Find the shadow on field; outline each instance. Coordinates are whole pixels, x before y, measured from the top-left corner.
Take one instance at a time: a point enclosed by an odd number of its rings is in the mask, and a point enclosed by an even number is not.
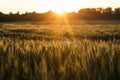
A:
[[[46,29],[39,31],[35,29],[6,29],[4,30],[0,30],[0,37],[13,38],[17,38],[23,40],[41,40],[45,39],[46,40],[51,40],[55,38],[52,36],[53,34],[53,32],[49,30],[44,30]],[[49,31],[49,32],[48,33],[48,31]]]
[[[16,30],[9,30],[9,32],[0,31],[0,37],[13,38],[17,38],[23,40],[23,39],[26,40],[44,40],[42,39],[47,40],[60,40],[67,39],[71,39],[70,36],[70,34],[69,33],[65,33],[62,37],[58,36],[57,37],[53,34],[55,33],[50,32],[49,34],[47,31],[47,33],[43,31],[39,32],[35,32],[34,30],[26,30],[18,29],[20,30],[16,29],[18,30],[14,29]],[[113,39],[118,40],[120,39],[120,35],[99,35],[101,36],[92,35],[88,36],[74,35],[74,38],[78,40],[84,39],[97,40],[106,40],[104,41],[111,40],[115,40]]]
[[[30,24],[26,23],[27,24],[23,23],[12,23],[6,24],[8,23],[4,24],[5,23],[1,24],[0,25],[0,37],[13,38],[17,38],[23,40],[49,40],[47,41],[52,40],[62,40],[66,39],[71,40],[75,39],[78,40],[86,39],[95,40],[106,40],[104,41],[113,40],[115,39],[118,40],[120,39],[120,29],[119,24],[105,24],[107,25],[102,24],[98,24],[90,25],[92,24],[77,25],[75,24],[70,26],[68,25],[59,25],[55,24],[47,25]]]

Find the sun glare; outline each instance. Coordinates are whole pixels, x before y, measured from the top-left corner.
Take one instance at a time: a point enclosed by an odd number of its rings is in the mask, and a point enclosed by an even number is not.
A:
[[[53,4],[52,2],[51,9],[51,10],[55,12],[60,15],[64,15],[64,12],[68,12],[72,11],[74,7],[71,6],[71,4],[72,2],[65,0],[56,0]]]
[[[56,10],[52,10],[59,15],[63,15],[65,13],[62,11]]]
[[[61,14],[63,12],[77,12],[80,10],[78,9],[85,8],[90,8],[101,7],[105,8],[106,7],[111,7],[115,8],[119,7],[120,3],[120,1],[118,0],[0,0],[0,6],[1,12],[9,13],[10,12],[15,12],[19,11],[23,13],[27,11],[30,12],[34,11],[39,12],[46,12],[50,10],[51,10],[59,14]]]
[[[61,17],[61,16],[65,16],[66,13],[64,12],[58,12],[60,11],[54,13],[58,14],[57,15]]]

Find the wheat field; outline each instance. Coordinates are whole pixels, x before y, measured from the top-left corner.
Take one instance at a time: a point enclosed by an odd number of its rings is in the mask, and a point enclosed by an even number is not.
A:
[[[0,80],[119,80],[120,78],[120,39],[120,24],[70,24],[72,25],[66,24],[43,24],[31,22],[25,22],[19,23],[15,22],[17,23],[0,23]]]

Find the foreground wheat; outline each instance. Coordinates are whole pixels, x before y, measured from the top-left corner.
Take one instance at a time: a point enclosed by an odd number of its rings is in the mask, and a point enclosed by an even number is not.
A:
[[[47,41],[43,40],[44,41],[34,40],[23,40],[17,39],[1,38],[0,41],[0,80],[116,80],[120,79],[120,62],[119,64],[120,58],[120,42],[119,40],[109,41],[101,41],[103,40],[95,41],[85,39],[84,40],[69,42],[71,41],[59,41],[55,40],[51,41]]]

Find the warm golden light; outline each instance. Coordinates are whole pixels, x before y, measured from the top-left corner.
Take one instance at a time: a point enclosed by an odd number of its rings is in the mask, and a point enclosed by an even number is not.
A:
[[[53,1],[56,3],[51,3],[52,5],[51,6],[51,10],[55,12],[56,12],[56,13],[61,15],[62,14],[63,16],[64,12],[71,12],[72,11],[74,7],[70,5],[73,3],[72,2],[65,0],[55,0],[57,1]]]
[[[10,11],[13,12],[18,12],[16,11],[25,12],[27,11],[30,12],[34,11],[39,12],[46,12],[50,10],[55,12],[57,13],[61,13],[65,11],[66,12],[74,12],[72,11],[77,12],[79,9],[84,8],[90,8],[101,7],[105,8],[103,7],[111,7],[116,8],[114,7],[119,7],[120,3],[120,1],[118,0],[0,0],[0,9],[1,9],[0,11],[3,12],[9,13]]]
[[[64,12],[58,11],[54,12],[60,17],[62,17],[66,15],[66,13]]]

